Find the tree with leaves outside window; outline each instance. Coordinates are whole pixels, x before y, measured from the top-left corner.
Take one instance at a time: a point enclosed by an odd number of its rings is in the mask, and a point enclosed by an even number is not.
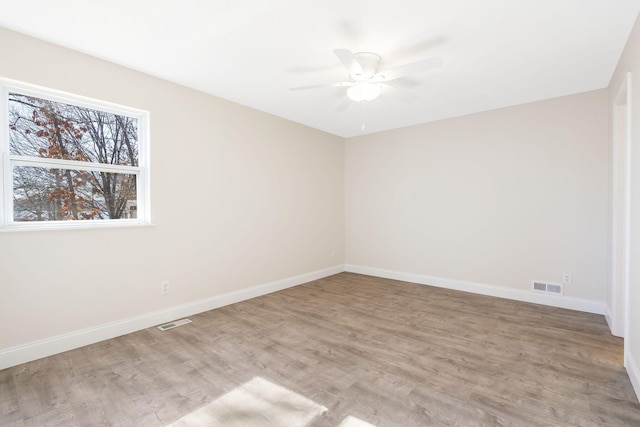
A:
[[[89,164],[138,166],[138,126],[137,119],[108,112],[15,93],[9,93],[9,133],[10,153],[27,157],[63,160],[58,167],[26,165],[13,166],[13,185],[14,221],[45,221],[135,218],[136,175],[94,170],[84,165]]]

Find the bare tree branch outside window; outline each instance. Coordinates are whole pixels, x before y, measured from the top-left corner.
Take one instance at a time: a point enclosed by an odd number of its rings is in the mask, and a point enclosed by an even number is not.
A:
[[[9,93],[9,154],[30,158],[57,159],[93,164],[127,166],[138,166],[138,119],[122,115],[15,93]],[[49,167],[36,164],[20,164],[13,167],[13,208],[14,222],[137,218],[137,176],[133,173],[99,171],[78,167]]]

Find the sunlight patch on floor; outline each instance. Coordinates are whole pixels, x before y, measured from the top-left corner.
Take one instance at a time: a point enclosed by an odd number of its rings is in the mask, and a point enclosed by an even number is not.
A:
[[[375,425],[371,424],[360,419],[352,416],[348,416],[348,417],[344,419],[338,427],[376,427]]]
[[[318,416],[328,409],[307,398],[285,388],[270,382],[260,377],[256,377],[201,408],[186,415],[172,424],[171,427],[186,427],[212,425],[223,425],[229,427],[279,427],[283,426],[294,427],[306,427]],[[349,424],[345,426],[351,427],[370,426],[367,424]]]

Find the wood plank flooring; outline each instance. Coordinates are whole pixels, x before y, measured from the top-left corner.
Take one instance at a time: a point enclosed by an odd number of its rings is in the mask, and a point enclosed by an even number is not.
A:
[[[163,332],[153,328],[0,371],[0,426],[146,426],[187,425],[185,416],[203,414],[210,417],[207,425],[226,425],[235,418],[235,425],[254,425],[241,413],[227,414],[226,423],[218,415],[202,413],[236,395],[240,387],[258,377],[260,386],[270,383],[293,392],[299,401],[311,401],[327,409],[312,420],[311,426],[338,426],[351,416],[376,426],[489,425],[538,426],[640,426],[640,407],[622,363],[623,341],[611,335],[602,316],[524,303],[355,274],[345,273],[190,317],[193,323]]]

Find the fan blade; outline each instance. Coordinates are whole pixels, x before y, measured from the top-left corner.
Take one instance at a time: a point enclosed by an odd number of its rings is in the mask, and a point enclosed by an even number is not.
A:
[[[347,69],[351,75],[360,75],[364,73],[362,67],[353,54],[350,50],[346,49],[334,49],[333,52]]]
[[[428,71],[428,70],[442,66],[442,60],[438,57],[428,59],[414,62],[403,65],[382,71],[376,74],[375,80],[379,79],[379,82],[385,82],[409,75],[416,74]]]
[[[414,88],[420,85],[420,82],[414,79],[407,77],[400,77],[390,81],[381,81],[381,83],[386,83],[393,86],[393,87],[398,88],[404,90],[409,90]]]
[[[351,82],[339,82],[337,83],[321,84],[305,86],[290,88],[288,89],[291,91],[295,91],[313,89],[319,88],[338,87],[345,87],[353,85],[353,83]]]

